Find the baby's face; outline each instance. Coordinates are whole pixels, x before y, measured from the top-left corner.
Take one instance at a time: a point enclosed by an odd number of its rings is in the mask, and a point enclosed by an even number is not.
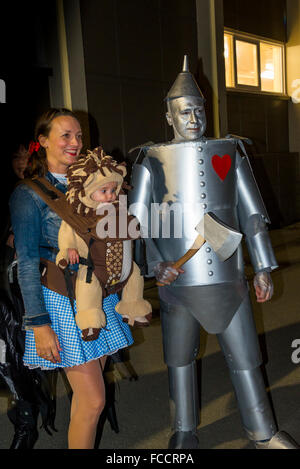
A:
[[[116,182],[109,182],[101,186],[91,195],[91,199],[97,202],[102,203],[112,203],[116,200],[117,196],[116,192],[118,185]]]

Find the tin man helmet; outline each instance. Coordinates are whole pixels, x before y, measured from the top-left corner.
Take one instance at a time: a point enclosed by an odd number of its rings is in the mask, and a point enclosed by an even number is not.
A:
[[[181,97],[190,96],[197,97],[203,99],[203,103],[205,101],[204,97],[193,75],[189,70],[188,56],[185,54],[184,58],[182,71],[178,75],[173,85],[169,91],[165,99],[167,101]]]
[[[201,91],[189,69],[187,56],[184,56],[183,69],[179,74],[165,99],[168,111],[167,110],[166,116],[168,124],[173,127],[174,137],[173,141],[178,142],[188,140],[196,140],[202,137],[206,129],[206,118],[204,106],[205,99]]]

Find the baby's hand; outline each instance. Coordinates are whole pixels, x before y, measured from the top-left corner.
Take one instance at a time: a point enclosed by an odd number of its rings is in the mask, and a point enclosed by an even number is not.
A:
[[[70,264],[74,264],[79,263],[79,254],[77,250],[77,249],[72,248],[68,248],[68,259]]]

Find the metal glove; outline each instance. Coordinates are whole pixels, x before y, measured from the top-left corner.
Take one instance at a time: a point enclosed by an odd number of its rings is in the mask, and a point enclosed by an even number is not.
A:
[[[258,272],[255,276],[253,282],[256,294],[257,300],[257,302],[261,302],[262,303],[266,301],[270,300],[273,295],[274,289],[273,284],[270,273],[266,271],[261,271],[263,272]]]
[[[173,263],[173,262],[169,261],[167,262],[161,262],[156,265],[153,270],[156,278],[159,283],[169,285],[174,281],[175,281],[179,274],[185,272],[181,269],[178,269],[178,270],[172,267]]]

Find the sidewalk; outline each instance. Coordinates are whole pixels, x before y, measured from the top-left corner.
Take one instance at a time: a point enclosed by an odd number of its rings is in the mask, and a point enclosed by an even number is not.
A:
[[[120,432],[116,434],[106,421],[99,447],[105,449],[166,449],[170,435],[169,422],[168,383],[166,368],[163,362],[158,298],[154,280],[147,280],[145,286],[145,296],[153,303],[154,317],[150,328],[132,330],[136,343],[127,351],[128,361],[122,364],[114,365],[107,374],[107,379],[115,383],[116,395],[116,408]],[[262,305],[253,302],[254,313],[265,363],[271,397],[280,429],[287,431],[300,443],[300,365],[293,363],[291,357],[294,350],[291,345],[294,339],[300,339],[300,222],[286,228],[272,231],[271,237],[279,267],[272,275],[275,291],[272,301]],[[201,406],[199,434],[201,448],[228,449],[253,448],[245,436],[241,424],[226,366],[215,336],[201,331],[201,348],[198,358],[200,401]],[[36,445],[36,449],[63,449],[67,447],[67,433],[69,410],[69,403],[61,376],[59,376],[57,391],[57,410],[56,425],[58,432],[51,437],[44,430],[40,430],[40,437]],[[7,399],[3,391],[0,397],[0,449],[8,448],[13,435],[13,428],[6,415]],[[251,268],[246,262],[246,274],[250,281],[252,299],[254,299],[251,279],[253,276]],[[129,379],[137,375],[139,379]]]

